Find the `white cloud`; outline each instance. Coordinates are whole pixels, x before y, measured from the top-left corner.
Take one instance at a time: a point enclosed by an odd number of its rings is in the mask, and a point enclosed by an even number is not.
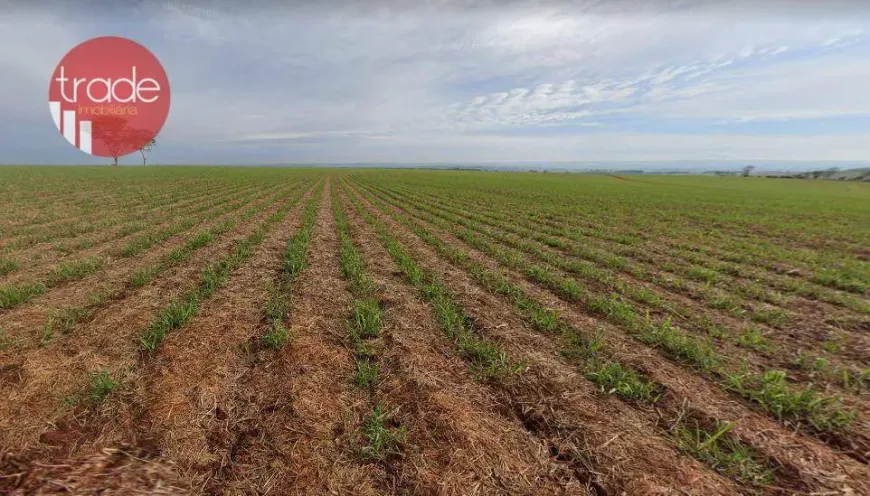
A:
[[[100,18],[80,20],[49,9],[36,9],[0,20],[0,91],[17,96],[0,100],[0,111],[37,124],[30,127],[0,125],[4,150],[36,150],[44,128],[53,132],[44,101],[49,74],[65,51],[87,37],[111,31],[145,42],[162,60],[172,83],[173,103],[160,151],[168,156],[254,143],[267,155],[270,146],[282,146],[274,155],[282,157],[296,144],[315,159],[335,160],[337,144],[351,161],[355,153],[399,160],[425,160],[432,156],[471,157],[549,154],[543,148],[553,146],[560,156],[583,155],[582,141],[597,157],[714,155],[776,153],[753,138],[731,134],[705,138],[687,135],[681,150],[676,135],[661,135],[666,149],[656,143],[655,125],[685,120],[726,123],[870,114],[870,98],[864,90],[870,71],[866,58],[866,18],[760,13],[758,2],[726,7],[723,3],[591,2],[578,6],[556,1],[536,4],[490,2],[459,7],[438,2],[368,10],[351,6],[288,8],[273,7],[234,12],[198,8],[193,4],[156,2],[157,9],[143,10],[134,22]],[[784,157],[808,139],[783,135],[773,141]],[[642,120],[652,128],[649,135],[638,135],[619,128]],[[818,158],[846,152],[816,148]],[[863,147],[845,146],[857,154]]]
[[[395,162],[397,152],[404,157],[416,157],[397,161],[442,162],[468,162],[610,161],[746,160],[866,160],[870,151],[870,134],[812,136],[797,140],[788,135],[750,136],[733,134],[704,136],[694,135],[647,133],[607,133],[596,131],[570,135],[532,136],[493,134],[463,134],[428,136],[394,136],[387,140],[365,140],[352,149],[333,147],[317,155],[300,153],[294,160],[316,160],[325,152],[324,161],[371,162]]]
[[[721,84],[727,91],[716,90],[698,93],[695,98],[672,101],[665,105],[660,104],[642,105],[635,110],[664,118],[673,117],[701,119],[705,118],[731,120],[736,121],[806,119],[856,115],[870,115],[870,94],[866,89],[870,76],[870,61],[863,56],[849,57],[825,57],[792,61],[770,66],[755,67],[738,70],[709,84]]]
[[[838,45],[841,46],[858,42],[863,36],[865,32],[864,29],[859,28],[857,29],[853,29],[837,34],[826,40],[821,45],[826,47]]]

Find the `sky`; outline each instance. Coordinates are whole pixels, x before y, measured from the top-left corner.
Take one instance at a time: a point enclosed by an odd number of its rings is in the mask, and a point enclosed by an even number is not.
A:
[[[0,0],[0,152],[0,163],[105,164],[107,160],[89,156],[69,145],[55,129],[47,108],[49,77],[64,54],[79,42],[100,35],[123,35],[148,47],[161,61],[171,82],[172,108],[150,160],[161,163],[232,164],[380,162],[385,163],[470,162],[779,160],[870,161],[870,7],[859,1],[766,0],[471,1],[274,2],[108,1]],[[120,160],[123,165],[139,161],[133,154]]]

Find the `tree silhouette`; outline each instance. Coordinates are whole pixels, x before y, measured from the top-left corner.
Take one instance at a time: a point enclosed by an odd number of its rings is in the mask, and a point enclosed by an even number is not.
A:
[[[116,116],[98,116],[93,119],[92,130],[92,136],[94,140],[103,143],[113,159],[113,166],[118,168],[118,157],[122,155],[125,148],[125,144],[129,139],[128,132],[127,119]]]
[[[743,168],[742,172],[742,176],[744,177],[748,177],[749,175],[756,167],[752,165],[748,165]]]
[[[147,167],[146,154],[150,153],[156,145],[156,138],[152,137],[141,145],[138,149],[143,159],[143,167]]]
[[[143,155],[151,149],[155,143],[149,143],[154,141],[149,132],[145,130],[130,127],[127,118],[109,115],[94,117],[92,128],[92,138],[102,143],[106,148],[113,160],[113,166],[118,168],[118,158],[139,149]]]

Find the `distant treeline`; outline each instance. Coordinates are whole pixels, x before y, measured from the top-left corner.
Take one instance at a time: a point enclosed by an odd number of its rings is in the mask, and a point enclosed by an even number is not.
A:
[[[850,180],[851,181],[870,181],[870,168],[860,169],[852,169],[842,170],[836,167],[831,168],[801,172],[777,171],[764,171],[752,170],[748,173],[746,169],[742,170],[722,170],[706,171],[705,174],[710,174],[720,176],[746,176],[779,178],[800,179]]]

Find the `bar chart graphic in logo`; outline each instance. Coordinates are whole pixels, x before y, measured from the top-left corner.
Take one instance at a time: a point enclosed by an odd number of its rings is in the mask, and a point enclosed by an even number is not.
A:
[[[55,126],[68,142],[82,151],[91,155],[116,158],[134,152],[155,138],[168,117],[170,98],[169,81],[159,60],[146,48],[137,42],[117,36],[106,36],[91,39],[79,44],[67,53],[56,67],[49,84],[49,109]]]

